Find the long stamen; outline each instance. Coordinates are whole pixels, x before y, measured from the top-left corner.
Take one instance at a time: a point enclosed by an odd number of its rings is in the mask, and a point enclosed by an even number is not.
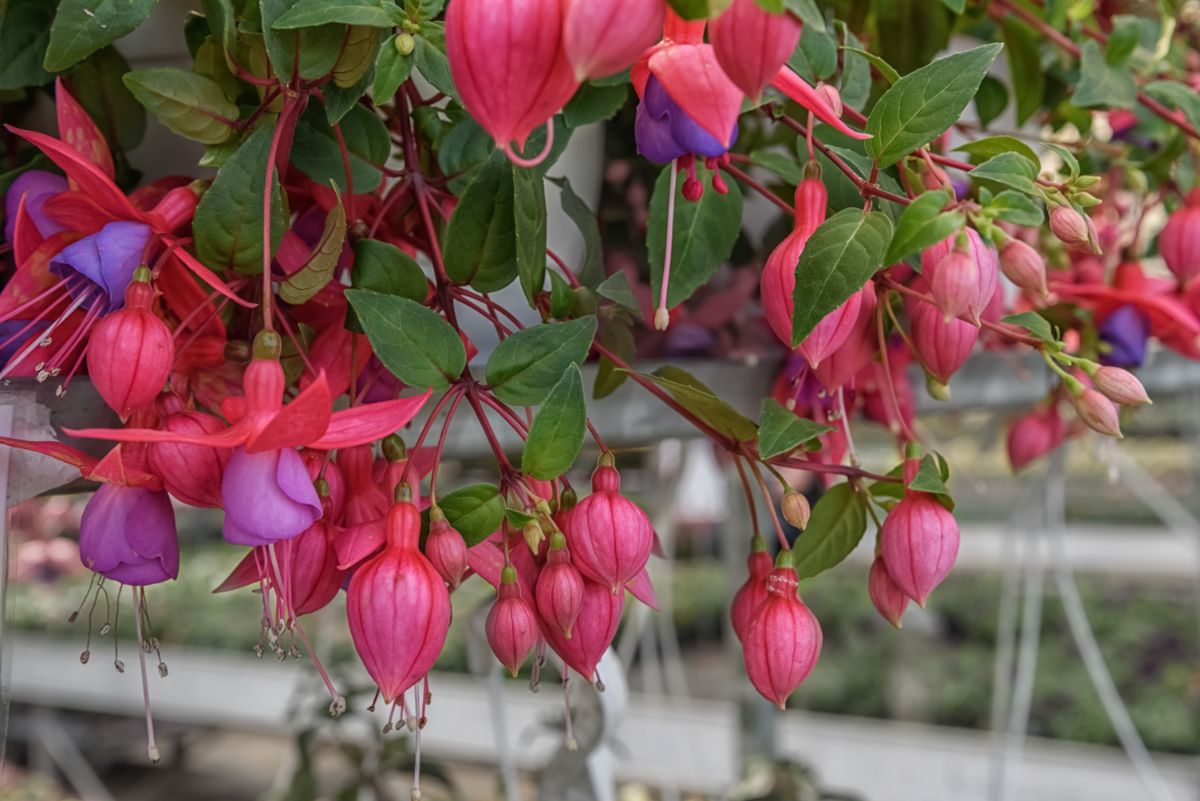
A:
[[[564,666],[562,687],[564,711],[564,744],[567,750],[574,751],[578,749],[578,743],[573,733],[572,710],[570,695],[570,688],[569,669]]]
[[[301,640],[326,687],[332,699],[329,710],[332,717],[338,717],[346,710],[346,698],[338,693],[331,679],[308,639],[302,625],[297,621],[295,629]]]
[[[19,319],[18,315],[54,294],[65,290],[64,297],[69,297],[77,286],[73,286],[87,280],[79,276],[73,276],[56,283],[32,298],[0,315],[0,322],[6,322],[13,319]],[[38,319],[45,316],[43,312]],[[54,302],[61,302],[61,298]]]
[[[144,594],[144,589],[139,592],[136,588],[133,592],[135,608],[135,629],[139,644],[138,651],[142,682],[143,696],[146,720],[148,746],[147,751],[150,760],[156,763],[160,760],[160,755],[156,745],[150,702],[148,678],[145,659],[146,649],[143,645],[141,615],[145,603]]]
[[[674,221],[677,180],[677,161],[673,161],[670,168],[667,219],[665,237],[663,273],[661,281],[659,303],[655,313],[654,324],[656,329],[661,331],[666,330],[669,325],[670,317],[667,307],[667,301],[672,259]]]
[[[28,346],[18,355],[12,358],[0,372],[0,380],[5,377],[20,364],[76,310],[94,296],[96,290],[88,290],[82,294],[41,334],[30,342]]]
[[[423,727],[419,726],[415,729],[414,738],[414,762],[413,781],[411,797],[413,801],[420,801],[421,797],[420,779],[421,763],[421,735]],[[414,695],[415,697],[419,689],[414,685]],[[414,707],[418,704],[414,699]]]

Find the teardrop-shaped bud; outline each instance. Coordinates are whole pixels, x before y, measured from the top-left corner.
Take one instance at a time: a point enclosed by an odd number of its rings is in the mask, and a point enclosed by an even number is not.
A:
[[[516,571],[510,564],[503,568],[497,599],[488,614],[485,627],[487,640],[494,654],[514,678],[539,638],[537,616],[532,606],[522,595],[516,580]]]
[[[1017,471],[1056,448],[1062,441],[1065,434],[1065,426],[1054,404],[1037,408],[1019,418],[1010,426],[1006,440],[1008,456],[1012,470]]]
[[[789,487],[784,494],[780,505],[783,517],[791,525],[802,530],[807,527],[811,514],[811,506],[806,496]]]
[[[923,278],[931,288],[937,286],[940,264],[951,251],[964,249],[958,237],[965,235],[965,253],[974,263],[977,283],[972,292],[968,286],[962,289],[963,293],[969,296],[966,312],[971,319],[976,321],[982,318],[989,303],[995,295],[999,284],[999,262],[997,252],[987,245],[973,228],[966,228],[962,234],[950,236],[923,251],[921,261]]]
[[[877,302],[875,283],[870,281],[859,291],[860,299],[859,313],[842,345],[823,359],[816,367],[815,373],[828,394],[832,394],[845,385],[872,362],[879,348],[875,317]]]
[[[732,628],[740,641],[744,638],[754,616],[767,596],[767,577],[772,571],[772,559],[766,551],[765,544],[760,536],[756,534],[752,539],[751,552],[747,559],[748,574],[746,580],[734,595],[730,611]]]
[[[796,213],[793,230],[772,252],[765,263],[760,281],[760,296],[767,322],[778,339],[790,349],[792,339],[795,279],[796,267],[808,239],[824,219],[828,198],[826,188],[817,174],[801,181],[795,190],[794,205]]]
[[[563,535],[556,531],[550,538],[546,564],[538,574],[535,592],[537,609],[543,621],[561,632],[564,638],[571,639],[573,627],[578,617],[582,603],[584,588],[584,578],[571,562]]]
[[[796,572],[791,566],[775,567],[767,578],[767,596],[755,614],[743,640],[743,654],[746,673],[755,689],[765,698],[783,710],[789,696],[811,672],[818,659],[822,643],[822,632],[817,618],[797,595],[798,580]]]
[[[1069,396],[1078,416],[1088,427],[1101,434],[1120,439],[1123,435],[1120,430],[1119,413],[1117,406],[1110,400],[1095,389],[1083,387],[1070,391]]]
[[[566,638],[560,629],[543,618],[540,619],[541,632],[548,644],[566,664],[590,682],[594,680],[597,666],[616,634],[623,608],[625,593],[613,593],[607,584],[590,580],[585,577],[580,608],[570,639]]]
[[[1087,252],[1100,253],[1098,238],[1094,223],[1089,216],[1081,213],[1071,206],[1058,206],[1049,213],[1049,226],[1054,236],[1070,249]]]
[[[577,81],[615,74],[627,68],[662,37],[666,6],[663,0],[566,0],[563,28],[563,44]]]
[[[884,521],[880,535],[882,556],[886,564],[888,574],[903,592],[922,606],[930,592],[939,585],[954,565],[959,545],[959,528],[951,512],[934,496],[926,493],[908,490],[902,499],[888,514]]]
[[[1044,258],[1037,250],[1022,240],[1011,238],[999,251],[1000,268],[1004,275],[1019,288],[1044,298],[1048,295],[1046,267]]]
[[[613,593],[618,593],[624,585],[635,578],[645,567],[654,544],[654,532],[648,517],[638,506],[619,493],[619,475],[611,463],[611,455],[605,454],[592,477],[593,493],[579,502],[567,518],[565,531],[574,563],[585,576],[608,586]]]
[[[976,299],[979,284],[978,267],[972,258],[966,253],[955,248],[940,260],[931,282],[931,292],[938,307],[943,313],[945,321],[952,320],[969,313]]]
[[[151,403],[162,390],[171,372],[175,352],[173,336],[164,322],[150,310],[154,292],[148,282],[148,270],[139,269],[125,291],[125,307],[101,319],[91,331],[87,352],[88,371],[94,385],[107,404],[124,420],[134,411]]]
[[[909,601],[908,597],[893,580],[887,570],[886,564],[881,556],[877,556],[871,566],[868,578],[868,594],[877,612],[894,627],[901,628],[901,619]]]
[[[1112,401],[1121,405],[1134,406],[1150,404],[1151,401],[1143,385],[1130,371],[1114,366],[1100,366],[1091,377],[1096,390]]]
[[[430,510],[429,532],[425,544],[425,555],[452,590],[458,587],[467,569],[467,551],[466,544],[461,534],[452,528],[439,507],[433,506]]]
[[[801,22],[786,12],[774,13],[768,11],[756,0],[734,0],[730,6],[709,24],[708,33],[718,61],[726,75],[751,99],[757,99],[796,49],[802,30]]]
[[[227,449],[193,444],[154,442],[148,446],[148,460],[153,471],[162,478],[165,489],[179,501],[196,507],[217,508],[221,506],[221,481],[231,452]],[[166,416],[161,423],[161,430],[192,435],[211,435],[225,428],[225,424],[217,417],[199,411],[177,411]]]
[[[957,319],[945,320],[943,314],[937,307],[919,300],[913,300],[907,306],[910,319],[910,337],[918,358],[928,373],[942,385],[947,385],[952,375],[965,363],[979,336],[979,328],[965,321]]]
[[[856,291],[839,306],[820,320],[809,334],[796,349],[814,369],[844,344],[851,334],[858,319],[863,300],[863,291]]]
[[[1186,205],[1172,213],[1162,231],[1158,241],[1159,251],[1167,266],[1183,286],[1189,285],[1196,276],[1200,274],[1200,187],[1189,192]]]

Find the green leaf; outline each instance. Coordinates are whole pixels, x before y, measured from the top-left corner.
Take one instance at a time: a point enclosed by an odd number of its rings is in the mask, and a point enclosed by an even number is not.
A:
[[[108,46],[90,56],[72,70],[69,85],[74,96],[96,122],[112,149],[130,150],[140,144],[144,136],[146,121],[145,110],[120,79],[129,69],[129,65],[114,46]]]
[[[840,483],[831,488],[814,506],[809,523],[804,532],[793,545],[793,556],[798,576],[802,579],[813,577],[843,561],[856,547],[865,533],[867,525],[866,499],[848,483]]]
[[[1081,48],[1080,67],[1080,77],[1070,101],[1075,105],[1085,108],[1097,107],[1112,108],[1132,108],[1136,102],[1137,88],[1132,72],[1124,67],[1111,65],[1105,59],[1103,52],[1095,41],[1086,40]]]
[[[595,334],[597,322],[595,317],[589,316],[562,323],[545,323],[525,328],[502,340],[489,357],[485,373],[487,382],[496,396],[508,403],[516,405],[534,405],[542,402],[570,364],[579,364],[586,358]]]
[[[393,245],[378,240],[360,239],[355,243],[353,268],[351,274],[352,288],[368,290],[380,294],[404,297],[417,302],[423,302],[428,294],[429,283],[419,265],[407,254]],[[348,311],[347,328],[361,332],[362,327],[352,307]]]
[[[61,0],[50,29],[49,41],[44,60],[44,68],[51,72],[61,72],[88,57],[93,53],[136,29],[147,18],[156,0]]]
[[[476,546],[499,529],[505,518],[505,506],[498,489],[490,484],[481,483],[465,486],[437,499],[438,504],[451,527],[463,537],[468,547]]]
[[[887,167],[906,155],[927,144],[946,130],[958,119],[976,92],[988,69],[999,53],[1001,44],[992,43],[942,58],[903,76],[879,99],[869,115],[866,131],[874,137],[865,143],[867,152],[879,162],[880,167]]]
[[[772,398],[767,398],[763,401],[758,432],[758,450],[761,458],[766,459],[789,452],[814,440],[821,435],[835,429],[830,426],[821,424],[799,416],[784,407]]]
[[[794,157],[772,150],[760,148],[750,152],[749,156],[752,163],[758,166],[773,172],[791,184],[798,184],[803,178],[802,168]]]
[[[1127,15],[1114,15],[1111,19],[1112,27],[1105,50],[1105,61],[1111,66],[1124,66],[1133,54],[1140,41],[1142,28],[1138,18]]]
[[[870,63],[863,57],[853,51],[862,49],[862,44],[841,20],[836,25],[836,30],[841,42],[849,49],[843,55],[839,86],[843,102],[846,106],[860,110],[864,108],[871,96],[872,82]]]
[[[322,234],[307,262],[279,285],[279,297],[289,304],[298,305],[307,302],[329,283],[333,276],[345,243],[346,227],[346,218],[339,194],[337,205],[327,213]]]
[[[578,266],[577,279],[585,286],[594,286],[603,279],[603,246],[595,212],[574,192],[567,177],[549,179],[560,187],[561,193],[560,198],[562,209],[576,225],[583,240],[584,250],[583,256]]]
[[[965,9],[965,0],[941,0],[942,4],[951,11],[956,14],[963,14]]]
[[[682,196],[683,178],[677,179],[673,247],[667,305],[672,308],[683,302],[710,279],[722,262],[729,257],[740,231],[742,212],[742,197],[736,182],[730,182],[728,194],[720,194],[709,186],[711,173],[697,163],[697,178],[706,188],[699,201],[691,202]],[[650,265],[652,294],[656,299],[659,295],[663,272],[670,176],[674,166],[668,165],[659,174],[650,203],[647,239],[647,253]]]
[[[547,224],[547,212],[543,177],[539,172],[512,165],[515,251],[517,274],[526,297],[532,307],[536,307],[536,297],[544,289],[546,264]]]
[[[1023,124],[1040,109],[1045,96],[1046,76],[1041,64],[1040,35],[1027,26],[1010,17],[1005,17],[1001,22],[1001,29],[1011,76],[1012,90],[1016,100],[1016,119],[1018,124]]]
[[[856,47],[843,46],[841,49],[846,52],[860,56],[875,66],[885,80],[891,85],[895,84],[900,78],[899,73],[883,58],[864,49]]]
[[[377,104],[382,104],[392,99],[399,87],[410,77],[414,64],[413,54],[401,55],[395,47],[395,34],[387,38],[382,45],[376,58],[374,79],[371,91],[372,97]]]
[[[550,316],[557,319],[568,319],[576,316],[579,305],[579,296],[573,292],[569,283],[558,272],[549,271],[551,287],[550,296]]]
[[[495,146],[491,136],[470,117],[464,115],[462,119],[454,123],[444,135],[438,147],[438,163],[443,173],[450,177],[450,187],[460,198],[474,176],[476,167],[486,162],[493,153]]]
[[[174,67],[162,67],[130,71],[123,76],[124,84],[150,113],[171,131],[186,138],[205,144],[220,144],[231,136],[235,130],[225,121],[236,121],[239,115],[238,107],[228,100],[218,84],[206,77]]]
[[[384,8],[383,0],[299,0],[289,10],[274,21],[271,26],[274,30],[286,30],[310,27],[331,23],[339,23],[384,28],[390,28],[394,25],[391,15]]]
[[[650,374],[629,371],[649,380],[668,392],[680,405],[719,433],[739,442],[755,439],[758,428],[750,419],[719,398],[705,385],[685,370],[672,366],[665,366]]]
[[[423,36],[417,36],[413,56],[417,69],[424,78],[439,91],[453,98],[458,98],[458,93],[451,74],[448,60],[444,52]]]
[[[636,345],[633,332],[628,322],[623,318],[614,317],[605,321],[601,335],[601,343],[626,363],[632,363],[636,357]],[[618,368],[615,363],[603,355],[599,361],[593,388],[593,398],[599,400],[615,392],[628,378],[628,373]]]
[[[954,149],[968,154],[976,164],[1003,153],[1017,153],[1035,164],[1040,163],[1037,154],[1029,145],[1014,137],[1005,135],[998,135],[983,138],[964,143]]]
[[[949,493],[942,476],[942,469],[938,458],[935,454],[927,453],[921,459],[918,471],[908,486],[912,490],[924,492],[936,495],[948,495]]]
[[[1182,112],[1192,126],[1200,130],[1200,94],[1187,85],[1173,81],[1160,80],[1148,83],[1143,88],[1148,95]]]
[[[352,97],[354,102],[365,93],[371,82],[366,76],[373,67],[379,53],[382,31],[375,27],[360,25],[353,25],[348,28],[342,52],[333,70],[333,85],[325,95],[325,104],[327,108],[338,105],[332,98]],[[341,118],[343,114],[330,115],[331,122]]]
[[[880,212],[864,213],[857,209],[845,209],[825,221],[808,240],[796,268],[796,283],[794,297],[793,346],[798,346],[821,320],[862,287],[883,264],[883,257],[892,237],[892,224],[887,215]]]
[[[492,292],[507,286],[516,276],[516,235],[515,230],[513,168],[500,151],[493,151],[488,161],[477,169],[471,182],[461,196],[447,225],[443,238],[443,254],[447,276],[456,283],[469,284],[482,292]]]
[[[260,12],[263,41],[269,60],[277,75],[284,80],[291,81],[293,66],[298,62],[300,76],[310,80],[322,77],[332,70],[340,56],[345,35],[345,26],[335,23],[300,29],[296,31],[276,31],[273,25],[301,0],[259,0],[258,4]]]
[[[563,119],[570,128],[611,120],[625,104],[628,96],[628,84],[607,85],[603,86],[585,82],[563,109]]]
[[[357,106],[349,111],[339,124],[346,147],[350,170],[350,177],[356,193],[373,192],[379,185],[383,177],[378,165],[385,163],[390,153],[390,139],[385,125],[369,108]],[[298,122],[293,140],[291,159],[295,166],[315,181],[322,184],[335,183],[339,191],[348,191],[345,163],[334,131],[318,108],[311,107]]]
[[[1045,146],[1057,154],[1062,160],[1064,165],[1067,169],[1072,180],[1079,177],[1080,173],[1080,166],[1076,157],[1071,151],[1064,147],[1055,143],[1046,142]]]
[[[615,272],[596,287],[596,293],[614,302],[631,313],[635,319],[642,319],[642,312],[633,293],[627,277],[624,272]]]
[[[51,23],[55,14],[55,4],[46,0],[7,0],[0,4],[0,53],[4,54],[0,61],[0,90],[12,90],[46,84],[53,76],[42,66],[50,36]]]
[[[204,16],[207,26],[213,37],[229,70],[236,70],[235,60],[231,56],[235,53],[237,45],[237,22],[236,15],[232,0],[201,0]]]
[[[369,338],[374,353],[391,372],[405,383],[416,388],[431,387],[439,392],[461,374],[466,364],[466,352],[459,334],[440,315],[417,302],[401,297],[357,289],[347,289],[345,294]]]
[[[1051,343],[1057,342],[1057,338],[1049,322],[1036,312],[1031,311],[1022,313],[1006,315],[1000,321],[1021,327],[1040,340]]]
[[[805,26],[802,30],[801,37],[797,47],[788,61],[788,65],[802,77],[813,83],[831,76],[837,71],[837,44],[830,33]]]
[[[986,204],[986,208],[995,210],[999,219],[1021,226],[1040,226],[1044,220],[1044,213],[1041,206],[1033,198],[1012,190],[1006,190],[996,195]]]
[[[343,86],[338,83],[336,77],[334,82],[325,86],[322,98],[326,122],[331,126],[341,123],[350,112],[360,108],[368,111],[357,102],[366,94],[374,79],[373,64],[375,54],[373,48],[371,54],[363,56],[369,69],[361,74],[355,83],[349,86]],[[431,111],[425,107],[420,107],[413,115],[418,118],[420,113]],[[349,30],[363,30],[378,31],[374,29],[353,27]]]
[[[193,232],[197,257],[212,270],[234,269],[244,274],[261,273],[263,260],[263,195],[270,143],[273,131],[271,126],[262,126],[246,139],[225,162],[198,204],[193,220]],[[285,201],[279,187],[278,176],[273,174],[271,208],[271,250],[277,248],[287,226]]]
[[[529,430],[521,463],[522,472],[537,479],[550,480],[559,477],[573,465],[582,447],[586,428],[586,405],[583,392],[582,377],[578,364],[570,363],[540,407]]]
[[[1031,161],[1025,157],[1014,152],[1008,152],[994,156],[972,170],[970,175],[973,180],[982,180],[1008,187],[1029,195],[1039,195],[1035,182],[1039,167],[1038,162]]]
[[[783,0],[784,7],[803,22],[805,27],[823,31],[827,29],[824,17],[814,0]]]
[[[924,192],[907,206],[897,220],[895,233],[883,259],[883,263],[894,264],[950,236],[962,227],[965,221],[965,214],[960,210],[942,211],[951,199],[951,192],[945,189]]]
[[[985,127],[1001,115],[1008,104],[1008,92],[1003,83],[989,76],[985,76],[975,97],[976,110],[981,123]]]

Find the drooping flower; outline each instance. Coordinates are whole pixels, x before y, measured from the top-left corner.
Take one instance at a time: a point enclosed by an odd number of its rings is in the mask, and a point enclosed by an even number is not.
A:
[[[751,552],[747,559],[748,574],[746,580],[734,595],[730,610],[732,628],[739,641],[743,640],[755,615],[768,596],[767,579],[772,569],[772,561],[761,536],[755,534],[752,539]]]
[[[743,657],[747,676],[758,693],[781,709],[785,708],[788,697],[811,672],[819,657],[823,636],[817,618],[797,595],[798,578],[795,569],[787,562],[772,569],[766,581],[767,596],[755,613],[743,639]]]
[[[580,609],[570,639],[566,637],[559,627],[539,617],[542,633],[548,644],[569,667],[573,669],[590,683],[597,678],[597,666],[616,634],[623,609],[625,597],[623,593],[613,593],[608,585],[585,578]]]
[[[537,616],[530,602],[524,597],[517,583],[516,570],[508,564],[502,571],[497,600],[489,611],[485,627],[487,640],[494,654],[503,666],[515,677],[526,658],[532,650],[538,639],[538,627]]]
[[[904,593],[922,606],[931,591],[939,585],[953,567],[959,548],[959,528],[952,514],[934,495],[906,488],[903,498],[888,513],[880,532],[881,553],[889,576]],[[905,464],[905,483],[911,482],[916,472],[917,460],[910,457]]]
[[[999,279],[999,261],[996,251],[987,245],[973,228],[966,228],[965,232],[966,242],[962,252],[974,262],[976,282],[973,293],[969,284],[960,288],[965,297],[967,314],[974,321],[980,319],[997,290]],[[921,257],[922,277],[934,291],[935,299],[938,294],[936,288],[941,280],[938,275],[946,257],[954,250],[960,249],[957,239],[962,234],[948,237],[924,250]],[[962,267],[961,260],[952,260],[948,265]]]
[[[573,627],[578,617],[583,600],[584,580],[578,569],[571,563],[565,539],[561,532],[556,531],[549,538],[546,563],[538,573],[535,591],[535,598],[538,611],[545,624],[554,627],[567,639],[571,639]]]
[[[1188,194],[1185,206],[1174,211],[1170,216],[1160,235],[1158,244],[1160,253],[1168,267],[1182,286],[1188,286],[1196,276],[1200,274],[1200,188],[1194,188]]]
[[[772,252],[765,263],[760,282],[760,295],[767,321],[777,338],[787,347],[791,348],[796,267],[808,239],[825,218],[828,199],[827,191],[817,169],[806,167],[806,177],[797,185],[794,195],[795,216],[792,231]]]
[[[425,544],[425,555],[452,590],[459,586],[467,569],[466,552],[466,544],[461,534],[452,528],[439,507],[433,505],[430,510],[429,532]]]
[[[1132,304],[1126,304],[1117,308],[1098,325],[1097,330],[1101,341],[1106,347],[1101,348],[1100,359],[1103,364],[1119,367],[1130,368],[1141,366],[1145,359],[1150,325],[1148,317]]]
[[[628,67],[646,50],[661,39],[667,4],[661,0],[566,0],[563,27],[564,47],[578,81],[615,74]]]
[[[1051,403],[1034,409],[1013,422],[1007,434],[1007,451],[1012,470],[1018,471],[1037,459],[1055,449],[1062,441],[1066,433],[1066,428],[1058,412],[1056,403]]]
[[[889,623],[896,628],[901,628],[901,619],[909,601],[908,597],[893,580],[888,572],[886,564],[881,556],[876,556],[869,571],[868,580],[868,594],[877,612]]]
[[[142,587],[177,578],[179,570],[179,549],[174,515],[169,498],[165,492],[105,483],[95,493],[86,506],[81,519],[79,538],[80,558],[85,566],[105,577],[126,585]]]
[[[768,84],[784,66],[798,44],[802,30],[801,22],[786,12],[776,13],[768,11],[756,0],[733,0],[732,4],[709,23],[709,36],[717,59],[726,75],[751,99],[757,99]]]
[[[620,479],[611,454],[604,453],[592,478],[593,493],[572,509],[566,523],[565,531],[574,563],[585,576],[606,585],[615,593],[638,576],[647,563],[654,541],[653,529],[644,511],[619,493]]]
[[[222,479],[222,505],[225,511],[224,536],[228,542],[252,546],[265,545],[297,536],[314,524],[322,514],[320,499],[303,461],[294,449],[288,448],[251,453],[240,447],[234,451],[227,464]]]

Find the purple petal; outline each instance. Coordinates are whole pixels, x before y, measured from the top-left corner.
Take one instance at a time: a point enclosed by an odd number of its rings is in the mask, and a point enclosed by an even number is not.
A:
[[[264,545],[299,535],[322,515],[318,497],[303,462],[295,451],[290,449],[249,454],[239,447],[230,458],[223,476],[221,492],[225,514],[224,537],[229,542],[251,546]]]
[[[655,119],[647,109],[644,102],[638,106],[635,119],[635,139],[638,153],[653,163],[666,164],[686,154],[687,151],[678,145],[671,134],[671,124],[668,118]]]
[[[25,209],[41,236],[46,238],[67,228],[47,215],[42,210],[47,199],[68,189],[68,185],[66,179],[56,174],[39,170],[30,170],[17,177],[10,186],[5,198],[5,240],[11,242],[18,210],[24,195]]]
[[[1111,313],[1099,327],[1099,333],[1101,340],[1109,345],[1110,349],[1101,353],[1101,364],[1126,368],[1138,367],[1144,362],[1149,334],[1149,319],[1133,305],[1123,305]]]
[[[708,133],[681,110],[676,113],[668,114],[671,124],[671,134],[677,144],[687,152],[707,157],[716,157],[725,153],[728,148],[722,143]],[[730,139],[731,143],[737,139],[737,126],[735,125]]]
[[[90,281],[76,292],[98,287],[104,292],[108,311],[120,308],[124,302],[124,293],[134,271],[141,263],[152,232],[148,225],[136,222],[120,221],[107,224],[101,230],[67,246],[51,263],[51,271],[65,278],[77,273]]]
[[[95,494],[86,507],[81,520],[79,542],[81,560],[84,565],[106,577],[124,584],[139,586],[158,583],[177,576],[179,563],[178,543],[174,515],[167,494],[139,488],[105,484]]]

